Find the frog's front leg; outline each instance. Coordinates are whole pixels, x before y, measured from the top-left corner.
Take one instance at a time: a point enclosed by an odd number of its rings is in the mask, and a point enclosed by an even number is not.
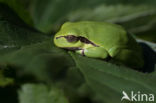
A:
[[[91,47],[89,48],[85,48],[81,50],[77,50],[76,52],[80,54],[88,57],[97,58],[105,59],[110,56],[109,55],[108,53],[104,48],[100,47]]]

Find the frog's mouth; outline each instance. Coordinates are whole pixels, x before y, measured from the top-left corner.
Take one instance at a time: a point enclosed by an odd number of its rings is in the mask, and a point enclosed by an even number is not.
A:
[[[81,53],[84,57],[85,56],[84,51],[84,49],[77,47],[64,47],[64,49],[66,49],[76,52],[74,51],[81,50],[82,50]]]
[[[72,50],[70,51],[80,50],[84,50],[82,48],[78,47],[62,47],[65,49]]]

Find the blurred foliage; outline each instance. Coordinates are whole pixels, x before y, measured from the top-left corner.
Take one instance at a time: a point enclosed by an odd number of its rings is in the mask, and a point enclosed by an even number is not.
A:
[[[150,0],[141,0],[143,1],[135,0],[0,0],[0,102],[5,103],[26,103],[120,103],[123,89],[128,93],[131,91],[140,91],[144,93],[152,93],[156,95],[155,90],[156,92],[156,72],[154,71],[156,66],[156,28],[156,6],[155,8],[156,1]],[[137,37],[145,40],[138,40],[143,49],[145,64],[141,71],[137,71],[131,68],[120,66],[101,60],[94,59],[80,56],[62,49],[55,47],[53,43],[53,35],[57,32],[60,27],[60,25],[67,21],[80,21],[83,20],[105,21],[119,24],[124,26],[128,30]],[[123,103],[129,103],[129,101],[123,101]]]
[[[60,90],[60,89],[53,87],[51,87],[51,88],[45,85],[41,84],[40,85],[38,84],[39,85],[33,84],[26,84],[24,85],[23,85],[21,90],[19,92],[19,97],[20,103],[69,103],[67,99],[64,96],[63,91]]]
[[[33,24],[33,22],[31,18],[29,13],[19,0],[0,0],[0,2],[6,4],[16,12],[19,17],[21,17],[21,19],[22,19],[26,22],[24,23],[28,23],[27,24],[32,26]]]
[[[120,103],[120,101],[122,100],[118,99],[122,97],[122,94],[121,94],[123,90],[127,93],[129,94],[132,90],[135,92],[140,91],[144,93],[150,94],[151,93],[156,94],[156,89],[155,85],[156,82],[155,75],[153,75],[149,74],[149,75],[134,71],[129,68],[127,68],[120,66],[121,67],[113,65],[104,61],[88,58],[83,57],[79,55],[76,55],[72,53],[72,55],[77,65],[77,66],[82,72],[88,84],[97,94],[101,100],[102,101],[108,103]],[[110,97],[114,98],[110,100]]]
[[[130,1],[130,0],[123,1],[125,0],[91,0],[93,1],[87,0],[39,0],[35,0],[32,4],[31,14],[36,28],[44,32],[57,31],[61,24],[66,21],[72,21],[87,20],[102,21],[106,21],[114,23],[118,23],[122,25],[129,31],[135,34],[138,34],[138,37],[141,37],[146,39],[146,35],[150,35],[147,39],[156,42],[153,39],[154,36],[156,38],[155,34],[156,32],[154,30],[153,34],[142,33],[147,31],[151,31],[155,28],[156,22],[156,8],[154,4],[156,4],[153,0],[143,0],[142,2],[138,2],[137,0]]]
[[[0,86],[3,87],[7,86],[8,85],[13,84],[14,80],[12,78],[6,77],[4,75],[4,70],[1,70],[0,68]]]

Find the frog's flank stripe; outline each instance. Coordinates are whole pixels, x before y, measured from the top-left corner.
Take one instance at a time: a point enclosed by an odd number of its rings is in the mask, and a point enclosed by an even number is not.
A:
[[[88,44],[90,44],[96,47],[100,47],[89,40],[84,37],[80,36],[78,37],[81,42]]]

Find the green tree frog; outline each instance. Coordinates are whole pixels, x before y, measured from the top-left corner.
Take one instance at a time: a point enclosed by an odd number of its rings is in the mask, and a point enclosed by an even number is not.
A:
[[[59,47],[62,48],[75,51],[75,52],[88,57],[105,59],[110,58],[110,57],[115,60],[128,66],[132,67],[139,68],[143,67],[144,63],[142,53],[141,47],[140,46],[132,36],[128,33],[126,31],[122,26],[105,22],[85,21],[81,21],[77,22],[67,22],[63,24],[61,28],[56,34],[54,37],[54,44]]]

